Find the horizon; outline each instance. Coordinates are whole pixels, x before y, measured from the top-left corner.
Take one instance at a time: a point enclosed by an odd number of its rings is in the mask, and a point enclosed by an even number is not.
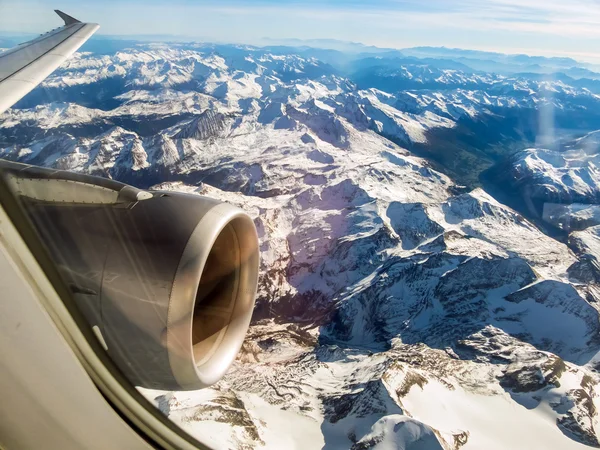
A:
[[[329,38],[312,38],[304,39],[291,37],[285,38],[277,38],[263,37],[257,42],[252,44],[243,42],[221,41],[208,39],[204,40],[188,36],[172,34],[157,35],[124,34],[120,35],[96,34],[89,39],[93,41],[106,40],[131,41],[149,44],[167,44],[171,43],[188,44],[246,45],[251,47],[266,48],[273,46],[277,46],[294,48],[299,46],[316,49],[339,51],[343,53],[350,53],[347,51],[325,46],[311,45],[319,41],[333,42],[345,45],[361,46],[367,49],[375,49],[383,51],[397,51],[423,49],[440,49],[450,51],[477,52],[507,56],[517,56],[540,57],[551,59],[570,59],[583,66],[595,66],[594,70],[600,70],[600,60],[586,60],[566,54],[551,54],[516,52],[505,52],[497,50],[484,50],[476,48],[470,48],[452,47],[444,45],[419,45],[408,47],[381,47],[360,42]],[[15,39],[21,35],[24,39],[31,39],[40,33],[5,31],[0,29],[0,38]],[[295,45],[286,41],[298,41]],[[416,58],[429,58],[424,55]],[[375,54],[380,52],[371,52]]]
[[[111,0],[98,4],[88,0],[61,0],[57,2],[42,0],[5,0],[0,3],[0,33],[22,33],[37,34],[60,25],[61,21],[52,10],[60,9],[82,21],[100,23],[99,37],[129,39],[147,35],[160,35],[189,41],[257,45],[265,46],[264,40],[332,40],[398,50],[416,47],[441,47],[509,54],[552,57],[568,57],[578,61],[596,64],[600,62],[600,2],[596,0],[576,0],[567,5],[557,0],[489,0],[482,2],[471,0],[444,1],[436,0],[423,4],[415,0],[376,0],[365,6],[357,1],[326,0],[322,2],[311,0],[301,3],[293,1],[255,0],[244,2],[240,0],[206,1],[177,0],[169,4],[155,0],[126,0],[122,2]]]

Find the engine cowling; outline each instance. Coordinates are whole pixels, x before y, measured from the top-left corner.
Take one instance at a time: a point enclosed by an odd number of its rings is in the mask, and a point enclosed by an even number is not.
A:
[[[221,378],[235,358],[242,344],[251,319],[256,294],[259,262],[257,233],[252,219],[239,208],[206,197],[172,192],[144,191],[107,179],[5,162],[0,163],[10,188],[20,200],[73,294],[81,311],[112,358],[132,383],[143,387],[168,390],[189,390],[207,387]]]

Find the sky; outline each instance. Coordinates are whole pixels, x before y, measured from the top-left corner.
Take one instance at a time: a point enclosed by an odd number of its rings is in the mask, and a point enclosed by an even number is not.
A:
[[[0,32],[42,32],[61,24],[51,10],[58,8],[83,21],[95,22],[101,24],[100,35],[166,35],[206,41],[263,44],[264,38],[335,39],[382,47],[401,48],[417,46],[439,46],[552,56],[570,56],[578,60],[600,63],[600,0],[373,0],[369,1],[315,0],[300,1],[274,0],[170,0],[166,1],[150,0],[0,0]]]

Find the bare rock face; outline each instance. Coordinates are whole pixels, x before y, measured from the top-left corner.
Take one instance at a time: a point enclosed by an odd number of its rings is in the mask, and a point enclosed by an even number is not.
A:
[[[564,362],[559,357],[551,356],[546,361],[541,364],[535,364],[529,365],[516,363],[508,366],[500,379],[500,383],[505,389],[509,389],[517,393],[537,391],[551,385],[556,387],[560,387],[560,378],[567,368]]]
[[[390,219],[390,223],[393,229],[399,235],[402,242],[402,248],[408,250],[414,249],[424,242],[443,233],[444,229],[437,223],[432,220],[428,215],[423,204],[410,204],[394,202],[390,204],[387,211],[387,215]]]
[[[402,410],[394,403],[381,380],[374,380],[367,383],[360,391],[355,394],[347,394],[337,397],[325,397],[323,401],[325,416],[332,424],[351,415],[362,418],[372,414],[379,414],[384,415],[393,413],[402,414]]]
[[[174,137],[178,139],[193,139],[202,141],[211,138],[219,137],[223,131],[226,130],[226,117],[224,114],[211,110],[207,110],[180,129],[180,130]]]
[[[592,380],[588,375],[584,375],[579,388],[568,391],[566,397],[566,401],[575,405],[566,411],[565,415],[557,420],[557,425],[565,435],[574,437],[577,440],[585,444],[596,448],[600,447],[600,441],[596,432],[597,416],[597,410],[594,404],[594,399],[597,395],[594,388],[594,384]],[[554,408],[559,411],[564,410],[564,405],[562,401]]]

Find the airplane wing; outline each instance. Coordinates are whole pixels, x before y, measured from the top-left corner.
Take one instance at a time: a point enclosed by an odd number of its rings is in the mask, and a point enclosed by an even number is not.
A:
[[[59,17],[64,20],[65,25],[44,34],[33,40],[21,44],[14,48],[0,54],[0,113],[5,111],[34,88],[58,67],[74,52],[99,28],[99,24],[89,23],[83,23],[61,11],[55,10]]]

